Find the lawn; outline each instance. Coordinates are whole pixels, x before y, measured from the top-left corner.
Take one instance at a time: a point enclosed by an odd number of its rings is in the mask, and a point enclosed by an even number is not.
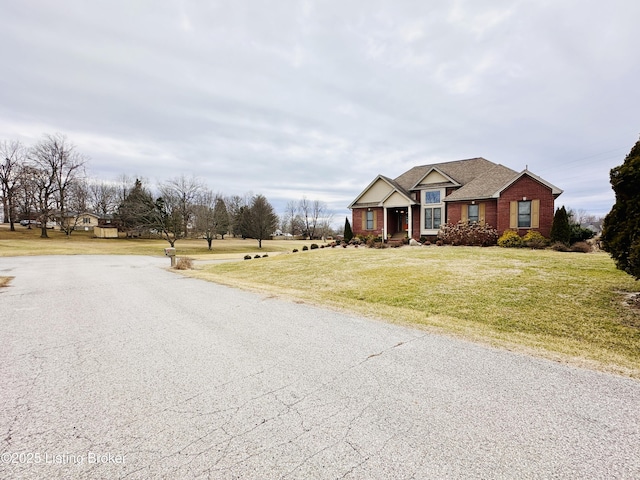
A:
[[[164,248],[169,247],[168,241],[158,238],[135,238],[101,239],[93,237],[93,232],[75,231],[69,236],[58,230],[48,230],[49,238],[40,238],[41,229],[29,229],[16,224],[16,232],[10,232],[8,226],[3,224],[0,228],[0,256],[48,255],[84,255],[88,254],[131,255],[163,255]],[[311,245],[309,241],[287,240],[264,241],[262,250],[258,249],[258,241],[250,239],[233,239],[214,240],[210,252],[204,239],[189,239],[176,242],[177,255],[188,256],[195,259],[222,258],[241,258],[246,254],[260,254],[290,251],[294,248],[301,249],[303,245]]]
[[[572,253],[519,249],[456,247],[404,247],[399,249],[331,248],[302,251],[302,247],[313,242],[277,240],[264,242],[262,251],[258,249],[257,241],[237,239],[214,240],[211,252],[202,238],[176,242],[178,255],[196,259],[195,269],[184,274],[211,281],[352,312],[525,353],[529,353],[564,362],[640,378],[640,313],[624,303],[629,294],[640,291],[640,284],[616,268],[606,253]],[[95,239],[90,232],[75,232],[69,237],[58,231],[49,231],[50,239],[39,239],[40,231],[18,226],[14,233],[3,224],[0,228],[0,256],[59,254],[104,254],[161,256],[168,243],[160,239]],[[261,256],[268,253],[270,257],[240,261],[246,254]],[[237,259],[237,262],[206,262],[217,259]],[[2,277],[0,285],[10,279]]]
[[[600,369],[640,378],[640,313],[624,305],[625,295],[640,291],[640,285],[629,276],[616,269],[606,253],[589,254],[517,249],[430,246],[380,250],[360,248],[329,248],[246,261],[202,266],[188,275],[229,285],[302,300],[431,330],[522,352],[534,354],[577,365]]]

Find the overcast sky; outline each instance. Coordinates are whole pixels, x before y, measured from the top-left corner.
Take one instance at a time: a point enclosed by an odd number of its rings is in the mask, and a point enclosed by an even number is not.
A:
[[[268,1],[0,0],[0,140],[18,139],[32,145],[46,133],[63,133],[89,158],[89,174],[112,181],[122,174],[145,177],[152,184],[184,174],[201,177],[214,191],[226,194],[263,193],[281,214],[286,201],[303,197],[327,201],[339,224],[348,212],[346,207],[379,173],[394,178],[413,166],[481,156],[519,171],[527,168],[564,190],[556,204],[606,215],[614,201],[608,175],[611,168],[620,164],[640,135],[640,57],[638,27],[640,4],[637,0],[388,0],[274,0]]]

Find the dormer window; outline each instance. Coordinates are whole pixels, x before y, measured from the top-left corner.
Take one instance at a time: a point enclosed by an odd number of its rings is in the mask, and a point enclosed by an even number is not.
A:
[[[425,191],[425,204],[439,204],[441,203],[440,196],[440,190],[434,190],[432,191]]]

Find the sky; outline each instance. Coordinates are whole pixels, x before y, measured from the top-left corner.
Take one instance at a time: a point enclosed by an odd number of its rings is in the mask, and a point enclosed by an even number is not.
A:
[[[640,4],[637,0],[325,0],[209,0],[205,1],[97,0],[0,0],[0,140],[20,140],[30,146],[47,134],[62,133],[86,156],[89,176],[111,182],[123,174],[145,178],[151,186],[183,175],[198,177],[214,191],[225,195],[264,194],[281,215],[287,202],[304,198],[326,202],[338,225],[349,212],[347,207],[378,174],[394,178],[414,166],[481,156],[520,172],[527,168],[564,191],[555,204],[597,215],[607,214],[615,200],[609,181],[609,170],[622,162],[640,136],[640,55],[637,26]]]

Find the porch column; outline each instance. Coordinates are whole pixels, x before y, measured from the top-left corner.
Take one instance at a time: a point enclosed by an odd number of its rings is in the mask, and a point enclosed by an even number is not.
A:
[[[387,225],[387,208],[383,206],[383,223],[382,238],[383,242],[385,242],[387,238],[387,230],[388,232]]]
[[[412,206],[410,205],[408,205],[408,223],[407,234],[409,239],[413,238],[412,237]]]

